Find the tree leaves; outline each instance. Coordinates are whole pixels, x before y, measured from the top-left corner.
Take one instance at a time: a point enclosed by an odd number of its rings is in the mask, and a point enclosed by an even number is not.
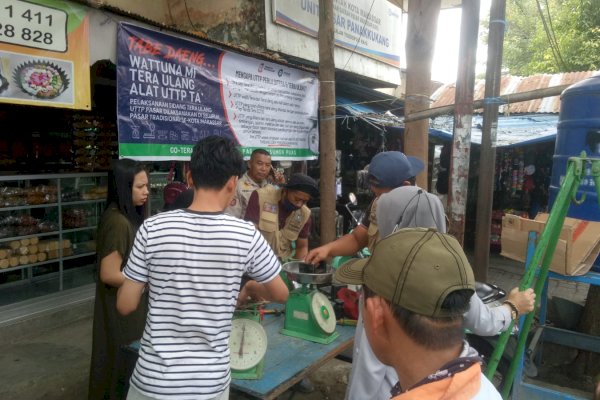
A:
[[[540,73],[551,73],[596,70],[600,68],[600,0],[508,0],[507,5],[507,30],[505,34],[503,66],[510,74],[524,76]]]

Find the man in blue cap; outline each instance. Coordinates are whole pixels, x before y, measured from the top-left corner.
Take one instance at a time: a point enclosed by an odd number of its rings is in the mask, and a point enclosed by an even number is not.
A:
[[[368,177],[371,189],[376,195],[359,227],[349,234],[331,243],[313,250],[307,255],[306,260],[315,263],[330,256],[343,255],[351,255],[368,244],[371,254],[376,243],[399,229],[410,227],[434,228],[441,232],[446,232],[446,220],[440,199],[415,185],[415,177],[423,168],[423,162],[415,158],[405,156],[402,152],[391,151],[377,154],[370,163]],[[376,399],[389,399],[390,390],[397,380],[396,372],[379,361],[371,349],[365,334],[361,316],[359,318],[353,351],[353,362],[351,374],[345,398],[349,400]],[[491,310],[480,301],[477,296],[473,296],[471,309],[464,316],[466,325],[479,335],[492,335],[507,328],[511,321],[511,315],[508,307],[502,306]],[[525,313],[533,309],[535,297],[532,290],[521,292],[514,288],[509,297],[512,303],[517,305],[520,312]],[[352,284],[353,282],[342,280],[336,275],[338,282]]]
[[[315,264],[329,257],[351,255],[367,246],[371,252],[375,244],[379,239],[379,231],[376,217],[378,200],[381,195],[401,186],[414,185],[416,177],[424,168],[424,163],[417,158],[408,156],[398,151],[389,151],[379,153],[373,157],[368,169],[368,179],[370,187],[376,196],[368,208],[360,224],[350,233],[332,242],[311,250],[304,261]]]

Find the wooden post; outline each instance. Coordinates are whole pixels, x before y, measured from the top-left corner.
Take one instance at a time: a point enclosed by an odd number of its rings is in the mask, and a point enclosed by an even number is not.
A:
[[[319,25],[319,68],[320,90],[320,212],[320,230],[321,244],[328,243],[336,239],[335,224],[335,203],[336,199],[335,182],[335,167],[336,163],[335,156],[336,145],[335,102],[335,74],[334,53],[333,0],[320,0]]]
[[[500,92],[501,69],[504,33],[506,25],[505,15],[506,7],[506,0],[493,0],[491,6],[485,92],[481,150],[480,155],[476,220],[474,260],[473,268],[476,280],[486,282],[489,262],[490,233],[495,169],[496,147],[496,136],[498,120],[498,109],[499,105],[496,100]]]
[[[405,43],[407,62],[405,115],[429,108],[431,89],[431,67],[436,37],[438,16],[441,6],[441,0],[429,0],[427,1],[410,1],[408,5],[408,23],[406,45]],[[417,185],[428,190],[427,178],[428,174],[428,142],[429,120],[419,120],[405,124],[403,153],[414,156],[422,160],[425,164],[425,169],[417,178]]]
[[[456,86],[452,152],[449,179],[448,201],[449,231],[460,243],[464,245],[464,232],[467,201],[471,137],[471,128],[473,109],[473,103],[476,57],[479,21],[479,0],[462,0],[462,11],[459,54],[460,65],[458,69]]]

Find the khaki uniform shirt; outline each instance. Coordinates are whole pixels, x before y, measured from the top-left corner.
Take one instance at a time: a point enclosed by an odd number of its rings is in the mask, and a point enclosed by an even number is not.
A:
[[[372,255],[375,245],[379,240],[380,238],[377,222],[377,201],[380,197],[376,197],[372,202],[367,212],[368,218],[367,232],[368,236],[368,248]]]
[[[266,180],[259,184],[252,180],[246,172],[238,181],[235,195],[231,202],[224,212],[235,217],[240,218],[244,217],[250,195],[256,190],[269,185],[269,184]]]
[[[257,190],[260,214],[258,225],[258,229],[265,238],[277,256],[282,259],[288,259],[293,253],[292,243],[298,239],[301,232],[310,219],[311,213],[310,209],[305,205],[300,208],[289,213],[285,219],[285,223],[282,229],[279,228],[279,222],[280,204],[282,193],[281,189],[275,189],[274,186]]]

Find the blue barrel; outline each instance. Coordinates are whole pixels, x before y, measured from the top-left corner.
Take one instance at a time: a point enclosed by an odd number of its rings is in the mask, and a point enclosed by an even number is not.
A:
[[[588,157],[595,157],[600,158],[600,76],[595,76],[579,82],[567,88],[561,95],[561,104],[552,171],[552,176],[550,188],[550,208],[560,188],[560,184],[566,173],[567,161],[569,157],[579,156],[582,151],[586,151]],[[577,199],[585,193],[586,199],[582,205],[571,204],[567,214],[569,217],[592,221],[600,221],[600,209],[595,185],[588,168],[585,176],[578,190]],[[596,261],[595,271],[600,265],[600,256]]]

